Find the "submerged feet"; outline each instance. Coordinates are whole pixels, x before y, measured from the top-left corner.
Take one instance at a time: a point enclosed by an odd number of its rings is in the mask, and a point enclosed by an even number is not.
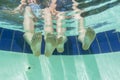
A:
[[[61,36],[57,38],[56,37],[54,34],[48,33],[45,35],[45,56],[49,57],[50,56],[51,56],[55,49],[56,48],[59,53],[62,53],[64,50],[64,45],[67,40],[66,36]],[[35,56],[39,56],[41,54],[40,50],[41,52],[41,47],[42,37],[42,33],[40,32],[36,33],[34,33],[33,37],[32,35],[32,40],[28,40],[26,37],[26,35],[23,36],[26,41],[27,41],[30,46],[32,51]],[[83,37],[82,38],[80,34],[78,37],[78,40],[82,42],[82,47],[84,50],[88,50],[91,44],[95,38],[96,35],[94,30],[91,28],[87,28]]]
[[[80,37],[80,36],[79,34],[78,40],[81,41],[82,45],[82,47],[84,50],[88,50],[91,44],[95,38],[96,35],[94,30],[92,28],[88,27],[86,30],[85,34],[82,40]]]
[[[41,47],[42,37],[42,33],[40,32],[36,33],[35,33],[32,38],[30,46],[31,46],[31,49],[33,53],[35,56],[39,56],[41,54],[40,50],[41,52]]]
[[[39,47],[41,47],[42,37],[42,33],[40,32],[36,32],[38,33],[34,33],[31,40],[29,37],[30,37],[32,36],[27,36],[27,34],[24,34],[23,36],[24,38],[30,46],[30,47],[32,51],[35,56],[39,56],[41,54],[40,50],[41,52],[41,48]]]
[[[56,48],[59,53],[62,53],[64,50],[64,45],[67,40],[66,36],[62,36],[56,39],[56,44],[57,44]]]
[[[56,38],[57,37],[53,34],[49,33],[47,33],[45,37],[45,56],[49,57],[50,56],[52,55],[55,49],[56,48],[59,53],[62,53],[64,50],[64,45],[67,39],[65,36],[60,36],[62,37]]]
[[[55,49],[56,48],[59,53],[62,53],[64,50],[64,45],[67,40],[66,36],[61,36],[57,38],[56,37],[54,34],[48,33],[45,35],[45,56],[49,57],[50,56],[52,55]],[[23,35],[24,39],[27,41],[30,46],[32,51],[35,56],[39,56],[41,54],[40,50],[41,52],[41,47],[42,37],[42,33],[40,32],[36,32],[38,33],[34,33],[31,40],[29,37],[31,36],[26,36],[26,34]]]
[[[56,38],[54,34],[48,33],[45,35],[45,56],[49,57],[50,56],[51,56],[56,47]]]

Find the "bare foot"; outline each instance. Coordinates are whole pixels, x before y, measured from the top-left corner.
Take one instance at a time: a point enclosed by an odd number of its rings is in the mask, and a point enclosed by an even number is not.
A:
[[[49,57],[50,56],[52,55],[56,47],[56,42],[55,35],[50,33],[47,33],[45,37],[45,56]]]
[[[64,36],[60,36],[62,37],[57,38],[57,48],[56,48],[59,53],[65,52],[64,51],[64,45],[67,40],[68,39]]]
[[[40,32],[38,32],[34,34],[32,38],[30,46],[31,46],[31,49],[33,53],[35,56],[39,56],[41,54],[40,50],[41,52],[41,47],[42,37],[42,33]]]
[[[94,30],[92,28],[88,27],[86,30],[85,35],[83,40],[82,41],[79,34],[78,39],[82,44],[83,51],[84,50],[88,50],[90,46],[95,38],[96,34]]]

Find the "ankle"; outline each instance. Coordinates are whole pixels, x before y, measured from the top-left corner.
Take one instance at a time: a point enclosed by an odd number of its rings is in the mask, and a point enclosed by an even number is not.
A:
[[[82,42],[83,42],[85,35],[86,31],[87,30],[83,29],[79,31],[78,36],[78,40]]]
[[[23,36],[27,38],[27,39],[31,41],[32,38],[34,33],[30,32],[25,32]]]
[[[82,28],[84,29],[80,29],[78,32],[79,34],[87,32],[86,31],[86,29]]]

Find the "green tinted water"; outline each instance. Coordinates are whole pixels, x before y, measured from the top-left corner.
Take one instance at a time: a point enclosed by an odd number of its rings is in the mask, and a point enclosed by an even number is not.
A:
[[[60,55],[61,56],[56,56],[54,55],[49,58],[48,58],[43,55],[39,57],[36,57],[31,54],[26,54],[4,51],[0,51],[0,80],[119,80],[120,76],[120,71],[119,67],[120,65],[119,60],[120,62],[120,56],[119,52],[108,54],[88,55],[64,56]],[[88,26],[93,27],[96,32],[97,33],[114,29],[117,31],[120,31],[120,13],[119,15],[120,9],[120,5],[118,5],[101,12],[101,13],[85,17],[85,24],[86,28]],[[9,29],[21,31],[23,32],[22,23],[23,19],[22,16],[5,14],[4,15],[2,11],[0,11],[0,27]],[[74,20],[72,19],[67,21],[72,23],[66,25],[72,28],[72,30],[66,32],[67,35],[77,35],[77,26],[74,26],[78,23]],[[86,8],[85,10],[96,8],[96,6],[91,6],[93,7]],[[36,31],[40,31],[39,27]],[[102,4],[97,7],[103,5],[105,4]],[[111,2],[114,1],[116,0],[112,0]]]
[[[100,33],[101,32],[110,30],[115,29],[116,31],[120,31],[120,13],[119,15],[120,9],[120,5],[117,5],[104,11],[100,13],[93,15],[85,17],[85,27],[93,27],[96,32],[96,33]],[[6,13],[6,14],[1,11],[0,14],[1,14],[0,17],[1,17],[0,22],[0,27],[9,29],[21,31],[23,32],[23,27],[22,25],[23,17],[19,15],[11,15]],[[63,26],[66,26],[70,29],[66,31],[66,35],[76,35],[78,34],[77,29],[78,31],[77,24],[78,24],[77,20],[73,19],[69,19],[71,20],[66,20],[67,24]],[[44,33],[43,28],[40,28],[39,25],[42,25],[41,21],[37,22],[39,23],[38,28],[36,28],[36,31],[43,31]],[[95,8],[98,6],[94,6],[94,7],[92,5],[91,9],[94,8]],[[87,10],[89,10],[89,8],[84,9]]]
[[[120,62],[120,56],[119,52],[108,54],[89,55],[63,56],[56,56],[54,55],[48,58],[43,55],[39,57],[36,57],[31,54],[25,54],[12,52],[4,51],[0,51],[0,80],[119,80],[120,75],[120,71],[119,67],[120,65],[119,60]]]

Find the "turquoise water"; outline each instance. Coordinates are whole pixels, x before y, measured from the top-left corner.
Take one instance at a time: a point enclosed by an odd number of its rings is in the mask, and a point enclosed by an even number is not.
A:
[[[36,57],[30,54],[24,54],[12,52],[2,51],[0,51],[0,79],[3,80],[119,80],[120,75],[120,71],[119,67],[120,65],[119,60],[120,62],[120,56],[119,52],[108,54],[90,55],[69,56],[56,56],[54,55],[48,58],[43,55],[39,57]]]
[[[120,13],[119,15],[120,10],[120,6],[119,4],[115,6],[109,8],[104,11],[100,12],[97,14],[92,15],[88,16],[85,17],[85,27],[93,27],[96,32],[97,33],[98,33],[111,30],[115,29],[116,31],[120,31]],[[0,15],[1,13],[0,17],[3,19],[0,19],[0,27],[9,29],[21,31],[23,32],[23,28],[22,24],[23,18],[21,15],[11,15],[7,13],[6,14],[4,10],[1,10]],[[66,35],[76,35],[78,34],[77,29],[78,26],[75,24],[79,23],[74,19],[69,19],[71,20],[66,20],[67,24],[65,25],[69,27],[68,28],[73,29],[71,30],[66,31]],[[84,9],[84,11],[88,11],[91,10],[96,9],[102,6],[115,2],[117,0],[111,0],[113,1],[108,1],[102,4],[88,7]],[[43,31],[43,27],[39,27],[42,25],[43,25],[43,21],[39,21],[38,24],[39,22],[38,28],[35,30],[39,31]],[[72,13],[71,11],[70,13]]]
[[[0,80],[119,80],[120,76],[120,68],[119,70],[120,62],[120,52],[117,52],[108,54],[104,54],[80,55],[64,56],[62,55],[56,56],[54,55],[48,58],[43,55],[39,57],[36,57],[31,54],[18,53],[16,52],[4,51],[0,50]],[[100,12],[97,14],[92,15],[88,16],[85,17],[85,26],[88,27],[88,26],[93,27],[96,33],[112,30],[120,31],[120,4],[119,4],[115,6],[107,9],[107,10]],[[2,10],[0,10],[0,27],[3,28],[15,30],[23,32],[23,28],[22,24],[23,18],[21,15],[11,15],[7,13],[6,13]],[[71,24],[65,24],[71,28],[73,29],[66,32],[66,35],[70,36],[71,35],[76,35],[78,34],[77,30],[77,26],[74,25],[77,24],[77,21],[73,19],[67,20],[67,22]],[[109,4],[114,2],[117,0],[111,0],[99,5],[97,5],[91,6],[84,9],[86,11],[87,11],[98,8],[107,4]],[[39,28],[37,28],[37,31],[39,31],[43,29]],[[37,22],[41,25],[43,23],[41,22]]]

